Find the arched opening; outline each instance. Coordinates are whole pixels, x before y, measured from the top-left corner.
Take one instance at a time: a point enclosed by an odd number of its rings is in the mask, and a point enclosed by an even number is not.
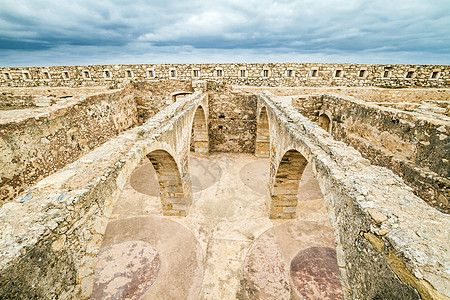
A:
[[[319,116],[319,126],[323,129],[328,132],[330,132],[331,126],[331,122],[330,117],[326,114],[324,113]]]
[[[184,91],[180,92],[175,92],[171,94],[172,98],[172,102],[176,102],[178,100],[182,98],[184,98],[189,95],[193,93],[191,92]]]
[[[298,201],[298,193],[299,183],[305,168],[308,162],[303,155],[296,150],[289,150],[283,156],[278,166],[273,186],[269,186],[270,195],[269,204],[269,218],[295,218],[296,214],[296,209]]]
[[[270,149],[270,134],[268,117],[266,107],[263,107],[260,112],[257,121],[256,141],[255,144],[255,156],[260,157],[269,157]]]
[[[194,116],[192,128],[191,143],[196,154],[201,156],[205,156],[209,151],[209,144],[208,129],[205,112],[202,106],[199,106],[196,111]]]
[[[189,193],[185,193],[182,180],[180,174],[177,164],[173,157],[167,152],[163,150],[155,150],[147,155],[154,168],[158,178],[160,189],[160,196],[162,204],[162,210],[164,215],[179,216],[186,216],[191,203],[190,194]]]

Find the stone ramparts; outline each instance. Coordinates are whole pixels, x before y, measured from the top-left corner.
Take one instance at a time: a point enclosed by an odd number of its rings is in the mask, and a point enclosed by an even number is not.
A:
[[[63,66],[37,67],[8,67],[0,68],[0,86],[22,87],[41,86],[66,86],[70,87],[91,86],[116,86],[126,81],[157,81],[162,79],[179,80],[216,80],[231,84],[262,86],[359,86],[414,87],[450,87],[450,65],[376,65],[354,64],[310,63],[238,63],[218,64],[158,64]]]

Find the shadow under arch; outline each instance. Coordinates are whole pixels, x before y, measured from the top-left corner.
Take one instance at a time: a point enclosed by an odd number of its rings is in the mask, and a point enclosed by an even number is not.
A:
[[[267,110],[265,106],[263,106],[258,116],[257,121],[256,137],[255,146],[255,156],[260,157],[269,157],[270,149],[270,132],[268,116]]]
[[[278,165],[273,184],[269,184],[269,197],[268,201],[269,213],[269,218],[281,218],[286,219],[291,218],[295,218],[298,201],[298,190],[300,181],[304,170],[308,163],[305,157],[298,151],[294,149],[286,151]]]
[[[192,129],[191,140],[190,144],[193,144],[193,146],[195,153],[201,156],[206,156],[209,151],[209,142],[208,127],[206,113],[203,107],[200,104],[196,109],[192,123]]]
[[[163,215],[170,216],[186,216],[192,201],[192,194],[190,190],[186,191],[190,187],[184,187],[178,166],[171,154],[164,150],[155,150],[146,155],[152,164],[156,172],[160,189],[160,199],[161,197]]]

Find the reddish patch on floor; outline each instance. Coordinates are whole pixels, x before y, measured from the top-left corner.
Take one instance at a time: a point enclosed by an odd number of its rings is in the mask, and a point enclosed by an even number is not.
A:
[[[290,275],[293,283],[293,287],[300,295],[306,299],[343,299],[342,290],[339,278],[339,271],[337,265],[336,253],[335,249],[328,247],[311,247],[302,250],[295,256],[291,262],[290,269]]]
[[[161,263],[160,257],[156,251],[150,244],[140,241],[128,241],[122,243],[111,245],[100,250],[98,262],[95,273],[95,279],[93,291],[90,299],[139,299],[152,285],[156,281],[159,271]]]

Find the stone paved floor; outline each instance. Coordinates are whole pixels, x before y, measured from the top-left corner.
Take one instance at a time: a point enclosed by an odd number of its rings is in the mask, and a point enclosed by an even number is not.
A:
[[[306,167],[299,189],[299,202],[296,220],[269,220],[265,205],[265,195],[269,164],[268,159],[257,158],[249,154],[226,154],[222,153],[203,158],[192,156],[190,166],[194,191],[194,201],[187,217],[163,217],[158,196],[159,190],[154,172],[149,161],[140,165],[131,176],[115,207],[113,219],[108,225],[103,242],[99,265],[96,271],[96,282],[93,295],[94,299],[172,299],[336,299],[342,298],[338,279],[333,237],[322,196],[310,167]],[[149,258],[145,261],[134,253],[145,255]],[[150,266],[145,269],[134,264],[141,264]],[[120,257],[117,253],[132,253]],[[108,254],[114,250],[117,255]],[[125,266],[122,271],[118,266]]]

